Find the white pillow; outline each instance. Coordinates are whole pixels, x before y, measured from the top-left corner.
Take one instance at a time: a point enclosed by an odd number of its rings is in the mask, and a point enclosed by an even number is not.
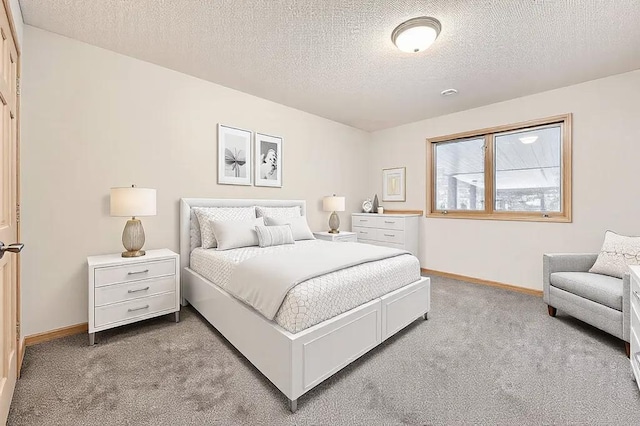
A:
[[[303,240],[315,239],[315,238],[306,221],[306,217],[302,216],[291,218],[277,218],[266,216],[264,219],[266,226],[275,226],[290,225],[294,240],[296,241]]]
[[[256,206],[256,213],[257,217],[269,216],[270,217],[280,218],[301,217],[301,206],[287,207],[268,207]]]
[[[288,244],[295,244],[293,236],[289,225],[285,225],[281,226],[256,226],[255,229],[256,230],[260,247],[267,247]]]
[[[226,250],[243,247],[258,246],[258,237],[255,228],[257,226],[264,226],[264,218],[259,218],[246,221],[212,221],[211,225],[217,242],[217,250]]]
[[[218,246],[216,240],[210,221],[246,221],[256,219],[255,207],[194,207],[193,210],[198,220],[201,239],[201,246],[206,249]]]
[[[630,237],[617,234],[608,230],[605,234],[605,239],[603,245],[595,263],[589,272],[617,277],[622,279],[625,273],[629,272],[628,265],[640,265],[640,237]]]

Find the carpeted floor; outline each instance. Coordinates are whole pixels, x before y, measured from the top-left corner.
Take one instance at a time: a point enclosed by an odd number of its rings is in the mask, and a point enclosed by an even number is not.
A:
[[[27,349],[22,376],[18,383],[8,421],[9,425],[97,425],[120,424],[142,425],[269,424],[411,424],[640,424],[640,393],[633,380],[622,342],[559,312],[557,318],[549,317],[541,298],[503,290],[439,278],[432,279],[432,308],[429,321],[419,321],[300,398],[298,413],[289,414],[284,396],[191,308],[183,309],[181,323],[172,323],[169,316],[99,334],[95,347],[87,347],[87,335],[75,336],[31,347]]]

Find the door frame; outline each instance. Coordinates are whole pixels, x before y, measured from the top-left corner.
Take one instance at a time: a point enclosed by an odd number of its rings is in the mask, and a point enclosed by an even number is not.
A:
[[[15,208],[16,228],[16,235],[17,241],[21,241],[21,212],[20,208],[21,202],[21,177],[20,154],[20,140],[21,134],[20,127],[21,109],[20,102],[21,98],[20,91],[21,67],[21,47],[16,28],[12,8],[11,10],[10,0],[2,0],[4,6],[8,17],[11,34],[13,38],[17,53],[16,82],[17,86],[16,91],[16,144],[15,148],[16,152],[15,159],[16,204]],[[17,376],[20,377],[21,368],[25,350],[24,339],[22,335],[21,318],[21,256],[16,253],[16,323],[17,331],[16,335],[17,341]]]

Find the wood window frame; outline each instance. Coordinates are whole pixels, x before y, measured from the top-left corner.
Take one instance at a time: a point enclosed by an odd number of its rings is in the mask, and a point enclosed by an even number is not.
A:
[[[427,139],[427,170],[426,211],[425,216],[429,218],[450,218],[517,221],[552,222],[572,222],[572,113],[550,117],[460,133]],[[495,211],[494,200],[494,168],[495,134],[506,132],[526,130],[530,128],[561,123],[562,128],[561,155],[561,212],[531,212]],[[451,141],[485,137],[485,186],[484,191],[485,199],[485,210],[438,210],[435,205],[436,199],[436,173],[434,149],[437,144]]]

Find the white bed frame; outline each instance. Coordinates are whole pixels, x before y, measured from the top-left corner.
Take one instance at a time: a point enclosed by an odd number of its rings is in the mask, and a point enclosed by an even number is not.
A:
[[[199,274],[189,268],[190,256],[190,216],[192,207],[234,207],[251,206],[280,207],[300,206],[304,216],[306,208],[306,201],[207,199],[186,198],[180,201],[180,255],[183,305],[190,304],[203,316],[237,349],[289,399],[289,408],[294,413],[297,408],[297,399],[302,395],[391,336],[422,316],[426,319],[430,308],[430,278],[424,278],[353,309],[295,334],[289,332],[260,314]]]

